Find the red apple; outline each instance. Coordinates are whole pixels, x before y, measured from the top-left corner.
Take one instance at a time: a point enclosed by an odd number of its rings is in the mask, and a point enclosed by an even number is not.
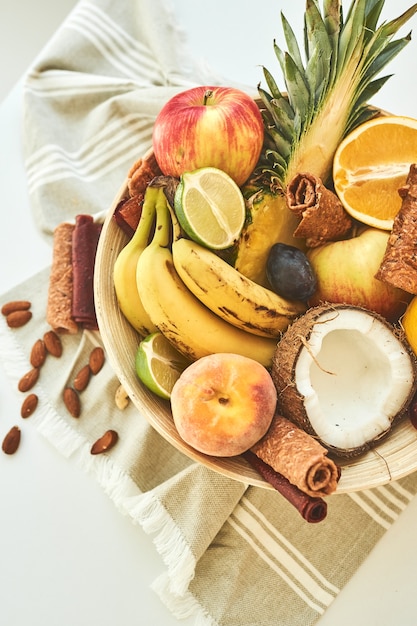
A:
[[[254,100],[244,92],[235,88],[199,86],[180,93],[171,98],[163,107],[156,119],[153,131],[153,148],[156,159],[163,174],[178,177],[185,172],[208,166],[216,167],[226,172],[240,186],[247,180],[257,164],[262,148],[264,136],[264,128],[261,114]]]
[[[404,312],[407,304],[411,298],[410,294],[376,279],[375,275],[381,263],[387,243],[390,232],[370,227],[366,227],[360,231],[358,235],[346,240],[331,242],[309,251],[308,257],[316,275],[318,287],[314,295],[309,301],[309,305],[313,306],[322,301],[337,303],[344,303],[361,306],[380,314],[390,321],[395,322]]]

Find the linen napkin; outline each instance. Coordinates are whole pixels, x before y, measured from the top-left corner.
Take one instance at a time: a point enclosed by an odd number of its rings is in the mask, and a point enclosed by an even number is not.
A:
[[[59,360],[48,355],[34,390],[39,395],[39,406],[22,428],[36,427],[58,450],[88,471],[92,472],[119,510],[153,537],[154,544],[166,564],[166,572],[152,587],[177,618],[193,615],[198,626],[304,626],[315,624],[388,528],[395,522],[417,491],[416,473],[380,488],[329,498],[327,518],[318,524],[307,524],[293,507],[276,492],[248,486],[211,471],[185,457],[160,436],[131,404],[125,410],[117,409],[113,398],[119,383],[108,361],[81,394],[81,415],[76,419],[69,415],[62,400],[62,391],[87,360],[93,346],[102,345],[99,332],[86,331],[62,337],[63,353]],[[55,226],[80,214],[107,211],[130,166],[150,145],[152,124],[160,107],[175,92],[196,84],[230,82],[213,75],[205,65],[193,61],[187,51],[171,5],[161,0],[81,0],[34,64],[25,82],[24,146],[26,154],[27,181],[34,215],[40,232],[51,240]],[[31,346],[49,329],[45,319],[49,270],[44,270],[2,296],[0,304],[15,299],[31,300],[33,316],[27,325],[13,330],[0,318],[0,354],[14,386],[28,369]],[[106,454],[91,456],[91,444],[109,428],[119,433],[117,445]]]

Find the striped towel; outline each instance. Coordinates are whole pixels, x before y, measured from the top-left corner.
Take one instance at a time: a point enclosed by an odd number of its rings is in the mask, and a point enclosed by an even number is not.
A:
[[[115,408],[114,395],[118,382],[108,363],[82,395],[82,414],[76,421],[67,413],[62,401],[62,389],[86,361],[91,348],[102,343],[98,333],[88,332],[63,337],[64,351],[59,367],[47,359],[35,389],[40,398],[39,407],[23,428],[37,427],[62,453],[95,475],[116,506],[150,534],[166,565],[166,573],[152,586],[177,618],[194,615],[198,626],[308,626],[317,622],[378,541],[401,514],[417,491],[417,474],[375,489],[330,498],[327,518],[319,524],[307,524],[278,493],[240,484],[191,461],[165,441],[131,405],[123,412]],[[26,79],[24,133],[28,189],[37,226],[50,240],[56,225],[81,213],[106,212],[132,164],[150,146],[152,125],[158,110],[171,95],[192,85],[223,82],[205,66],[189,57],[172,10],[161,0],[81,0],[33,65]],[[32,300],[33,318],[27,326],[11,331],[0,318],[0,355],[14,385],[29,368],[30,346],[48,329],[45,320],[48,277],[47,269],[1,297],[1,303],[22,297]],[[91,456],[91,443],[109,427],[119,431],[119,442],[107,455]],[[141,624],[140,607],[136,623]]]

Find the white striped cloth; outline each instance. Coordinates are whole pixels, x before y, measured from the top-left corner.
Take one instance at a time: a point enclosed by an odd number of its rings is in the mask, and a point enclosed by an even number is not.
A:
[[[307,626],[317,622],[384,533],[389,529],[417,492],[416,474],[379,488],[330,498],[327,518],[319,524],[307,524],[278,493],[250,487],[226,478],[190,461],[160,437],[131,405],[121,416],[114,408],[114,392],[117,381],[108,364],[100,374],[100,396],[88,387],[82,401],[89,418],[76,420],[67,415],[62,402],[62,388],[83,363],[98,335],[65,336],[64,353],[59,371],[47,362],[36,388],[41,404],[25,427],[35,426],[63,453],[93,473],[117,506],[150,533],[166,565],[166,573],[152,586],[177,617],[195,614],[198,626]],[[50,238],[56,225],[79,214],[106,211],[132,164],[150,145],[152,124],[159,109],[172,93],[196,84],[220,82],[207,68],[192,61],[185,51],[182,34],[169,7],[161,0],[81,0],[34,64],[25,83],[24,139],[28,188],[37,225]],[[45,319],[47,270],[2,297],[2,303],[23,294],[32,301],[33,320],[15,333],[0,319],[0,355],[15,384],[27,366],[30,346],[47,329]],[[92,443],[107,428],[116,428],[121,438],[110,454],[94,457],[88,454]],[[137,625],[143,619],[138,608]]]

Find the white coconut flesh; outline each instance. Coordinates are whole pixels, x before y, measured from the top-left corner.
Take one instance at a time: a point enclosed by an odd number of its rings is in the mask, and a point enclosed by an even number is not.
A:
[[[346,308],[337,312],[327,311],[314,326],[308,340],[302,348],[295,369],[295,381],[297,389],[304,398],[304,407],[311,425],[322,442],[335,448],[347,449],[360,447],[389,430],[393,419],[402,409],[413,388],[414,372],[410,356],[390,328],[373,316],[358,310]]]

